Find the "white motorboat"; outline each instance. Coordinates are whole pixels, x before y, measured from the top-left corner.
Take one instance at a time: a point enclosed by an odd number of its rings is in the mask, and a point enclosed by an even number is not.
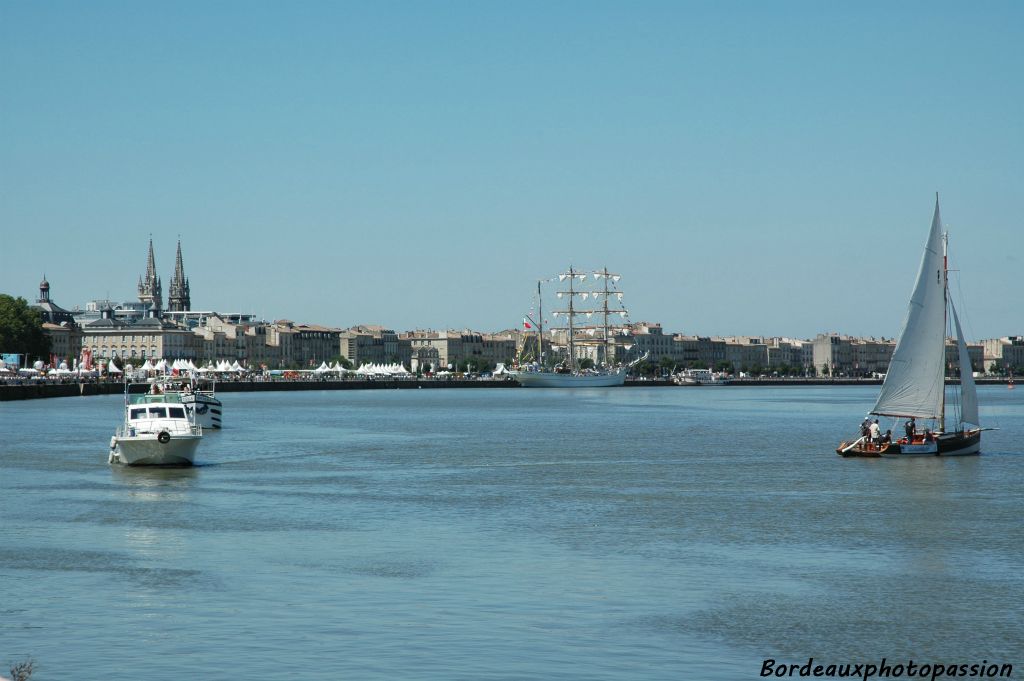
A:
[[[673,376],[673,380],[677,385],[708,386],[719,386],[731,384],[731,379],[721,374],[717,374],[709,369],[686,369]]]
[[[195,423],[206,429],[221,429],[223,408],[222,403],[215,395],[215,383],[203,381],[194,377],[183,377],[167,376],[155,380],[153,385],[158,387],[164,394],[176,395],[185,408],[188,415],[193,418]]]
[[[141,395],[129,395],[126,387],[126,398],[124,422],[111,439],[108,462],[129,465],[192,465],[196,450],[202,437],[203,428],[188,416],[185,406],[176,394],[158,393],[149,393]]]

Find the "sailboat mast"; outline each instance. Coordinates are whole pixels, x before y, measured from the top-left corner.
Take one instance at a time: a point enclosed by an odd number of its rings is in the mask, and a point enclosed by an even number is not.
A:
[[[538,346],[537,350],[538,366],[542,369],[544,365],[543,360],[543,315],[542,306],[541,285],[541,281],[538,279],[537,286],[538,315],[537,324],[537,342]]]
[[[943,376],[941,392],[942,394],[942,404],[939,417],[939,432],[945,432],[945,394],[946,358],[946,341],[945,330],[948,323],[948,231],[942,235],[943,251],[943,298],[944,302],[943,309],[944,320],[943,325],[942,352]],[[938,208],[938,193],[936,199]]]

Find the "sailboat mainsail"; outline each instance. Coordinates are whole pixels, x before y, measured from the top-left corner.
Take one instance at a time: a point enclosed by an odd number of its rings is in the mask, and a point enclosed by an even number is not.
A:
[[[940,418],[942,413],[945,365],[945,273],[939,205],[936,198],[935,212],[908,312],[877,401],[871,413],[899,417]]]

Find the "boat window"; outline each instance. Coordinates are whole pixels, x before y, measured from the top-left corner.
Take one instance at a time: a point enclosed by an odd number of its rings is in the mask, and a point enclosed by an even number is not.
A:
[[[170,418],[177,418],[181,419],[185,418],[185,413],[183,408],[177,407],[169,407]]]
[[[130,419],[137,419],[145,417],[146,409],[144,408],[134,408],[130,410]]]
[[[166,408],[162,407],[151,407],[149,410],[151,417],[156,418],[167,418]]]

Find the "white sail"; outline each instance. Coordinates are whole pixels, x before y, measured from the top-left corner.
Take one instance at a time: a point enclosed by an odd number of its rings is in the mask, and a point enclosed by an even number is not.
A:
[[[973,376],[973,370],[955,307],[950,303],[957,336],[958,357],[961,379],[961,422],[980,426],[976,387]]]
[[[913,416],[923,418],[939,418],[942,414],[945,360],[945,281],[939,205],[937,198],[934,217],[907,315],[878,398],[872,412],[879,415],[896,416]]]

